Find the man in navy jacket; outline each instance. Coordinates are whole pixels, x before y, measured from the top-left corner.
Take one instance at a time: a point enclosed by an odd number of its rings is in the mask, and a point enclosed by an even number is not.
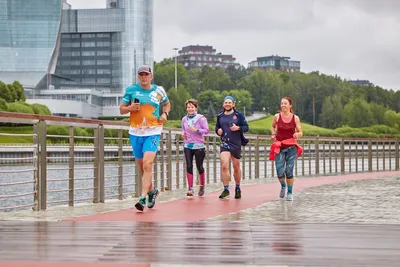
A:
[[[229,166],[229,162],[231,159],[234,171],[233,175],[236,183],[235,192],[235,198],[240,200],[241,196],[240,184],[242,173],[240,165],[241,153],[241,146],[247,144],[248,140],[245,138],[243,133],[249,130],[248,124],[244,115],[235,109],[235,99],[231,96],[226,96],[224,100],[223,111],[217,115],[217,121],[215,131],[220,137],[221,141],[220,151],[221,159],[221,176],[224,187],[224,189],[219,198],[224,199],[229,198],[230,194],[229,187],[230,175]]]

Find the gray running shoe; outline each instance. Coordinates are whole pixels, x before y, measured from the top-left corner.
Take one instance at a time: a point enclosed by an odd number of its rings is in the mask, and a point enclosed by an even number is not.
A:
[[[288,193],[286,199],[288,201],[293,201],[293,194],[292,193]]]
[[[280,193],[279,197],[282,198],[284,198],[285,197],[286,187],[282,187]]]

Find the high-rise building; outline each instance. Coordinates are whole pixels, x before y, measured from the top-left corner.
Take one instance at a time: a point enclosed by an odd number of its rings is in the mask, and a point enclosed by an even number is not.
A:
[[[250,71],[254,69],[258,68],[266,70],[278,70],[290,72],[300,71],[300,61],[298,61],[290,60],[290,57],[272,56],[268,56],[264,57],[258,57],[257,60],[253,61],[248,64],[248,68]]]
[[[0,38],[0,80],[7,83],[18,80],[24,85],[27,95],[27,102],[46,104],[53,114],[65,116],[82,117],[114,116],[119,115],[118,107],[125,89],[129,85],[137,82],[136,69],[143,64],[153,65],[153,7],[152,0],[107,0],[107,9],[85,9],[75,10],[64,0],[0,0],[0,34],[6,38]]]
[[[232,66],[239,67],[240,65],[232,55],[225,55],[221,53],[217,53],[215,49],[211,46],[195,45],[190,45],[185,47],[178,51],[179,55],[177,57],[177,61],[183,65],[188,69],[192,69],[201,68],[204,66],[216,67],[227,68],[228,66]]]

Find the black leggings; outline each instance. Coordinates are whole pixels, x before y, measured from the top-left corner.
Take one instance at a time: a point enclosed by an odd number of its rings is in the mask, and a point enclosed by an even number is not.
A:
[[[193,174],[193,155],[195,158],[196,166],[199,174],[203,174],[204,172],[203,163],[205,156],[205,148],[199,149],[190,149],[185,147],[184,150],[185,157],[186,161],[186,167],[187,173],[194,175]]]

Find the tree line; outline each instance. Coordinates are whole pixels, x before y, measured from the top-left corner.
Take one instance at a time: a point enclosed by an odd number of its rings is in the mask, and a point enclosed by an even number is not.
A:
[[[295,113],[304,121],[310,124],[332,129],[343,126],[356,127],[363,127],[381,124],[400,129],[400,91],[387,90],[379,86],[372,85],[366,86],[353,84],[337,76],[325,75],[317,71],[309,73],[296,72],[268,71],[260,69],[249,71],[242,66],[238,68],[231,66],[226,69],[205,66],[200,69],[187,70],[182,64],[177,64],[178,82],[178,88],[174,89],[174,77],[175,67],[173,59],[165,59],[155,64],[154,71],[154,82],[166,89],[173,106],[169,119],[181,119],[186,113],[184,101],[192,97],[199,100],[200,110],[211,118],[215,118],[215,113],[221,109],[224,96],[228,94],[234,95],[237,100],[237,109],[255,111],[263,111],[273,114],[279,110],[281,98],[287,96],[292,98]]]

